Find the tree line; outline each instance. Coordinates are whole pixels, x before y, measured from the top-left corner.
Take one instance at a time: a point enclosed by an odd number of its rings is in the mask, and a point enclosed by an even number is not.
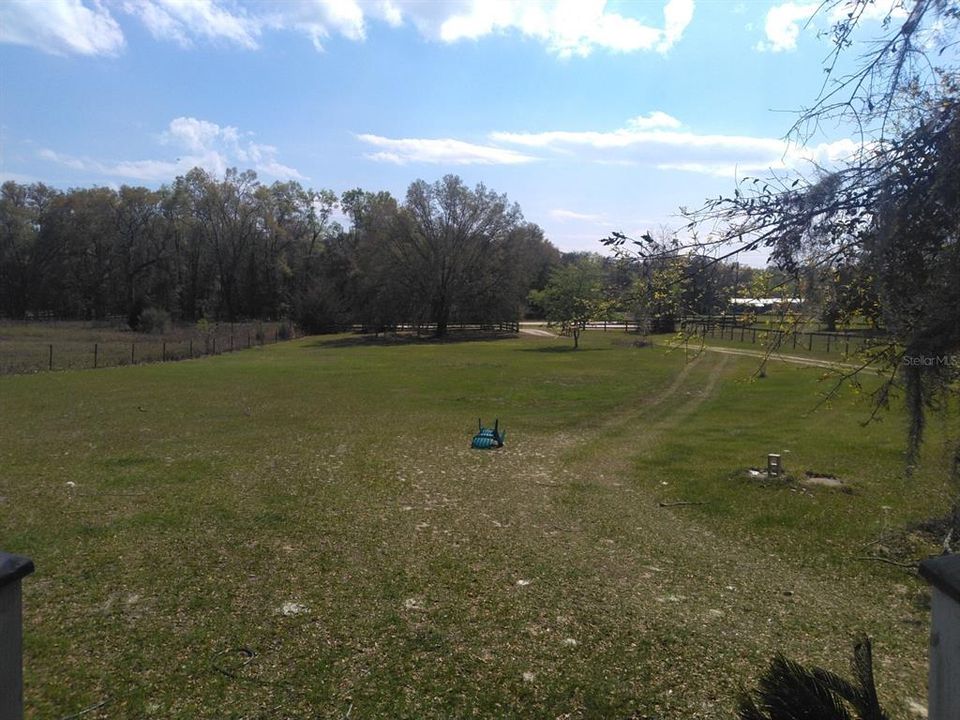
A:
[[[387,192],[350,191],[338,198],[332,191],[307,189],[296,182],[260,183],[252,171],[228,170],[221,179],[198,167],[156,190],[131,186],[82,188],[60,191],[44,184],[4,183],[0,195],[0,315],[19,319],[47,315],[63,318],[96,319],[123,314],[133,327],[147,308],[160,309],[183,321],[292,318],[311,330],[350,322],[382,327],[400,322],[431,322],[441,335],[450,322],[515,320],[530,288],[542,283],[561,255],[537,225],[525,221],[517,204],[481,185],[470,189],[458,177],[448,176],[435,183],[412,182],[402,203]],[[350,221],[347,229],[333,218],[338,206]]]
[[[296,182],[260,183],[253,171],[228,170],[221,179],[198,167],[157,190],[133,186],[77,188],[62,191],[43,184],[4,183],[0,189],[0,316],[19,319],[42,317],[94,320],[124,316],[133,328],[145,329],[157,312],[178,321],[264,319],[291,319],[310,332],[357,324],[374,330],[409,323],[431,324],[441,336],[451,323],[512,323],[524,314],[543,317],[547,309],[542,291],[549,285],[585,268],[604,301],[585,306],[599,318],[616,308],[621,317],[649,318],[653,330],[671,330],[672,318],[683,312],[716,313],[754,271],[696,258],[672,258],[686,268],[685,281],[672,288],[664,277],[664,260],[652,265],[620,262],[591,253],[560,253],[537,225],[525,220],[518,205],[481,184],[471,188],[453,174],[432,183],[416,179],[401,202],[389,193],[352,189],[338,197],[333,191],[308,189]]]

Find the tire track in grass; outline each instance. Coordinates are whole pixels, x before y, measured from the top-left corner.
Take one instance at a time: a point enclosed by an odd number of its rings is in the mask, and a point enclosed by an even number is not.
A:
[[[688,510],[656,507],[659,484],[628,482],[637,473],[651,472],[635,462],[657,446],[664,433],[676,429],[715,394],[729,364],[737,359],[721,353],[709,355],[700,366],[708,371],[691,379],[691,366],[658,399],[633,413],[625,413],[580,441],[577,456],[559,462],[560,483],[550,490],[548,514],[561,531],[562,563],[578,569],[581,580],[572,591],[610,606],[584,608],[585,619],[596,613],[619,615],[623,621],[610,627],[611,634],[628,634],[627,626],[641,627],[657,651],[638,657],[637,674],[648,678],[642,708],[668,717],[711,718],[730,715],[736,690],[762,668],[777,649],[803,661],[843,670],[850,650],[849,636],[864,631],[875,639],[879,658],[896,657],[902,672],[878,665],[882,694],[894,710],[911,697],[922,697],[922,687],[910,683],[924,674],[925,633],[906,622],[917,615],[906,588],[898,595],[878,591],[875,575],[856,565],[844,568],[821,566],[808,557],[773,550],[749,535],[715,531],[710,521]],[[664,408],[687,387],[691,397]],[[663,410],[651,419],[651,409]]]
[[[580,479],[609,485],[617,484],[630,472],[636,460],[654,448],[663,434],[675,428],[691,415],[708,399],[714,395],[718,383],[723,376],[730,358],[722,355],[696,359],[687,363],[666,389],[649,403],[617,413],[605,422],[598,431],[585,435],[567,455],[571,461],[564,472],[576,474]],[[690,380],[691,371],[705,366],[709,372],[704,380]],[[687,387],[687,398],[662,408],[675,398]],[[655,418],[651,418],[651,413],[660,410]]]

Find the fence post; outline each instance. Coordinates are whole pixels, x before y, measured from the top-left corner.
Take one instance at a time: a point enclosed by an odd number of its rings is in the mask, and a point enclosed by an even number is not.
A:
[[[191,338],[189,342],[189,351],[191,359],[193,358],[193,339]]]
[[[131,343],[131,352],[130,361],[131,365],[136,363],[135,362],[135,343]]]
[[[21,580],[34,571],[34,564],[29,558],[0,552],[0,717],[20,720],[23,716],[23,705],[22,628],[22,607]]]
[[[752,328],[752,344],[756,344],[756,337],[757,333],[756,328]]]
[[[808,351],[812,351],[813,337],[813,333],[808,333]]]
[[[93,368],[96,369],[98,365],[98,343],[94,343],[94,357]]]
[[[165,362],[166,360],[166,341],[162,341],[162,361]]]
[[[931,627],[929,651],[928,689],[928,720],[952,720],[960,716],[960,555],[953,554],[930,558],[921,562],[919,568],[920,575],[931,585]]]
[[[745,327],[741,324],[740,342],[744,342]]]
[[[830,351],[831,340],[831,336],[828,332],[827,336],[827,340],[826,351],[828,354]]]
[[[51,370],[53,369],[53,354],[54,356],[53,348],[53,344],[49,344],[49,348],[48,369]]]

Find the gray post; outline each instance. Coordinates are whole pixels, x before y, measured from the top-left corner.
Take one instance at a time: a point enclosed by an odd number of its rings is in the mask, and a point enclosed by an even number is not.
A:
[[[22,628],[21,579],[34,571],[34,565],[31,559],[15,555],[0,552],[0,718],[19,720],[23,718]]]
[[[939,557],[927,559],[920,563],[919,572],[931,585],[931,623],[928,686],[928,720],[954,720],[960,716],[960,555],[944,555]]]

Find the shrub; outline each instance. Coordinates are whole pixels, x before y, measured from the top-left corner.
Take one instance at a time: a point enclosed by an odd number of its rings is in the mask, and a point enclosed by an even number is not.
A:
[[[169,329],[171,319],[169,313],[164,309],[151,307],[143,310],[140,315],[138,327],[141,332],[156,334],[161,334],[165,332]]]

